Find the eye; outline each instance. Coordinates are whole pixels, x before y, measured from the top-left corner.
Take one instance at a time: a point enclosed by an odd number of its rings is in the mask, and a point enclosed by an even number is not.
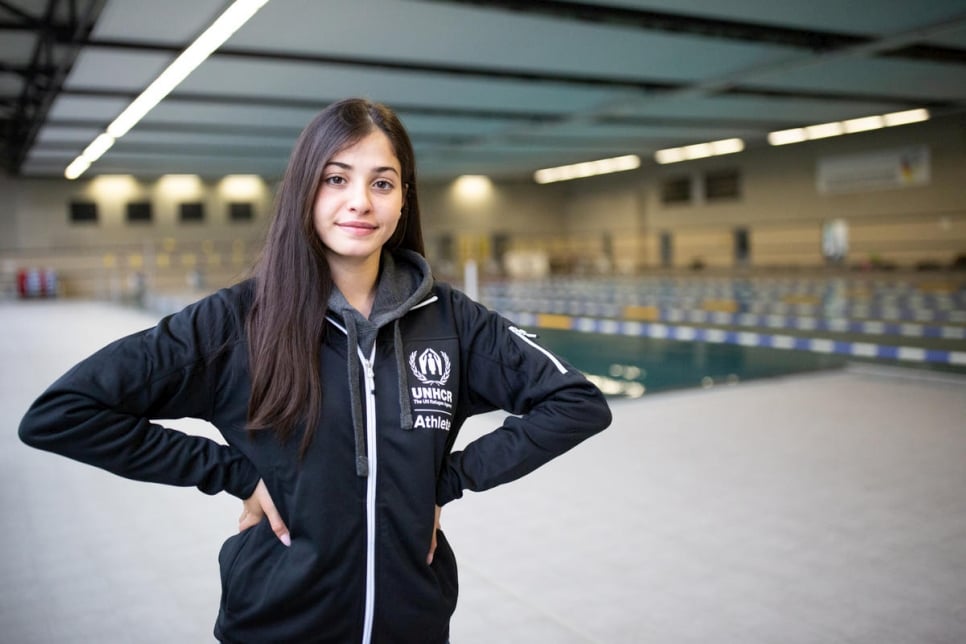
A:
[[[346,181],[344,177],[337,175],[331,175],[323,178],[323,182],[327,185],[343,185]]]
[[[373,187],[378,190],[387,192],[392,190],[394,188],[394,184],[390,181],[385,179],[379,179],[373,182]]]

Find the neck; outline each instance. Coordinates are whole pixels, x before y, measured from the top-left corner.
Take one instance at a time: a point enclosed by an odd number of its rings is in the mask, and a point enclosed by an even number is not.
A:
[[[368,260],[360,263],[343,262],[329,257],[329,265],[333,282],[351,306],[361,313],[364,317],[369,318],[374,302],[379,271],[379,256],[377,255]]]

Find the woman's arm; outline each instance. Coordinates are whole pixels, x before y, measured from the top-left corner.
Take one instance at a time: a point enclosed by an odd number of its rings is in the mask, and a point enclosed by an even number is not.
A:
[[[437,502],[441,505],[462,495],[463,490],[481,491],[523,476],[606,428],[611,423],[611,412],[601,392],[576,369],[538,344],[535,336],[515,327],[502,317],[454,292],[459,318],[465,378],[462,385],[468,389],[468,404],[477,409],[501,408],[511,413],[502,426],[468,444],[464,450],[451,453],[444,464],[437,487]]]
[[[240,451],[203,437],[190,435],[158,425],[152,419],[190,417],[210,420],[218,387],[220,359],[237,341],[237,316],[232,313],[222,294],[209,297],[162,321],[155,327],[114,342],[72,368],[37,399],[24,416],[19,429],[20,438],[29,445],[87,463],[128,478],[182,486],[194,486],[211,495],[224,490],[242,499],[250,497],[259,479],[254,467]]]

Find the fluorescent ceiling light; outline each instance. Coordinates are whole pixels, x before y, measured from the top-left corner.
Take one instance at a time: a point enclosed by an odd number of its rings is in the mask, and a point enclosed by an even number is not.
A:
[[[111,136],[111,144],[125,134],[232,35],[236,31],[250,19],[269,0],[236,0],[232,4],[141,93],[108,127],[105,134],[100,135],[88,149],[94,146],[101,137]],[[70,179],[74,179],[85,171],[86,167],[75,174],[76,170],[82,166],[75,161],[68,168],[75,168],[70,174],[65,170],[65,176]],[[107,145],[100,153],[90,160],[90,164],[111,146]]]
[[[913,109],[913,110],[891,113],[883,115],[884,124],[888,127],[902,125],[912,123],[925,121],[929,119],[929,112],[925,109]]]
[[[102,133],[90,144],[85,149],[81,155],[91,163],[100,158],[106,151],[112,147],[116,139],[112,136],[106,133]]]
[[[745,149],[744,140],[733,138],[710,142],[695,144],[681,147],[664,149],[656,151],[654,157],[659,164],[666,164],[739,152]]]
[[[809,140],[854,133],[924,121],[931,117],[927,109],[914,109],[881,115],[875,115],[840,121],[826,123],[768,133],[768,142],[772,145],[782,145]]]
[[[807,136],[804,128],[795,128],[787,130],[775,131],[768,134],[768,142],[772,145],[783,145],[801,142],[807,140]]]
[[[844,133],[843,125],[839,122],[829,122],[805,127],[805,133],[809,139],[813,139],[826,138],[840,135]]]
[[[537,170],[534,174],[534,180],[538,183],[543,184],[593,176],[635,169],[640,166],[640,158],[636,155],[625,155],[623,156]]]
[[[884,127],[884,121],[883,117],[877,115],[875,116],[864,117],[847,120],[842,122],[843,129],[845,133],[853,133],[878,129]]]
[[[659,150],[655,153],[655,160],[660,164],[666,164],[678,162],[686,160],[683,150],[680,148],[670,148]]]
[[[226,11],[166,68],[107,128],[107,132],[116,138],[123,136],[152,109],[261,8],[269,0],[236,0]]]
[[[741,152],[745,147],[744,140],[737,138],[733,138],[716,141],[710,143],[711,148],[714,155],[722,155]]]
[[[689,145],[682,148],[685,158],[689,160],[709,157],[712,156],[712,149],[710,143],[701,143],[699,144]]]
[[[90,167],[91,162],[79,155],[65,170],[65,177],[69,180],[74,180],[85,172]]]

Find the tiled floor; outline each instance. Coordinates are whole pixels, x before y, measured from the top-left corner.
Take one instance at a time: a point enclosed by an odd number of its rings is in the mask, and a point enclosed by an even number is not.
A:
[[[454,644],[632,642],[651,643],[957,643],[966,641],[966,378],[945,375],[851,370],[653,396],[614,403],[615,423],[608,431],[521,481],[481,494],[469,494],[443,511],[443,526],[461,562],[461,599],[453,624]],[[110,339],[153,323],[152,316],[97,303],[0,303],[0,493],[5,515],[0,537],[0,643],[209,643],[218,600],[217,550],[234,528],[240,504],[226,495],[208,497],[191,491],[129,482],[19,444],[16,426],[28,403],[60,372]],[[496,419],[482,416],[467,424],[461,442],[488,429]],[[179,423],[185,431],[210,432],[203,424]]]

